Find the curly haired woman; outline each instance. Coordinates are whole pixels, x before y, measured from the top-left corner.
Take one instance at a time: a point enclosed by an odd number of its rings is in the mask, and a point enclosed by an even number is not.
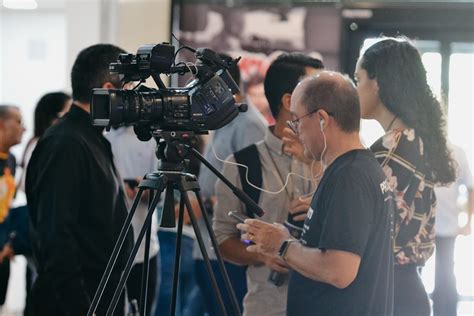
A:
[[[430,306],[428,297],[419,274],[421,268],[432,254],[435,246],[435,234],[434,230],[436,198],[433,189],[435,185],[445,185],[455,180],[455,166],[450,156],[444,131],[445,123],[440,104],[434,96],[427,82],[426,71],[422,63],[420,54],[410,42],[404,39],[386,38],[374,44],[363,53],[357,64],[355,74],[361,109],[362,118],[378,120],[386,132],[371,148],[382,166],[395,192],[396,207],[397,211],[395,218],[395,262],[394,315],[408,316],[412,315],[421,316],[430,315]]]

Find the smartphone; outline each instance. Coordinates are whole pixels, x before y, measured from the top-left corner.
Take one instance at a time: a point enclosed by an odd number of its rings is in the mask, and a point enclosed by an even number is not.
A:
[[[241,223],[244,223],[247,218],[248,217],[243,217],[240,212],[234,211],[230,211],[227,215],[236,219]],[[243,243],[247,245],[253,245],[253,242],[249,240],[242,240]]]
[[[237,220],[241,223],[245,223],[244,222],[247,218],[242,216],[238,211],[230,211],[228,214],[228,216],[232,217]]]
[[[124,179],[124,182],[132,189],[136,189],[134,188],[138,187],[139,183],[136,179]]]

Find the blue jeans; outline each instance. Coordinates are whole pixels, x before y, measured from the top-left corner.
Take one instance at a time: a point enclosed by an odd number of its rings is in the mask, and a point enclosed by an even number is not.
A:
[[[178,291],[176,314],[180,316],[202,315],[202,307],[200,307],[201,300],[199,289],[196,282],[194,272],[194,261],[192,256],[194,244],[194,239],[183,235],[182,243]],[[173,278],[175,256],[176,244],[176,232],[163,231],[159,231],[158,236],[159,236],[161,260],[161,282],[156,309],[155,316],[169,316],[172,296]]]
[[[209,316],[217,316],[222,314],[208,274],[205,264],[203,260],[196,260],[196,278],[202,293],[206,307],[206,311]],[[225,267],[227,272],[241,310],[243,309],[243,300],[247,292],[246,273],[246,267],[239,266],[226,262],[225,263]],[[226,310],[228,315],[234,315],[229,295],[226,290],[223,277],[219,270],[218,260],[211,260],[211,265],[215,275],[219,288],[221,292]]]

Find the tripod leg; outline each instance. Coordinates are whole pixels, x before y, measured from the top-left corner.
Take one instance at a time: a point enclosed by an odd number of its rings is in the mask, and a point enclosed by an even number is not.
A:
[[[118,238],[104,272],[101,279],[87,314],[87,316],[93,316],[97,308],[111,274],[114,267],[120,251],[122,247],[128,233],[131,227],[131,223],[137,207],[141,199],[144,189],[140,188],[134,200],[133,205],[125,220]]]
[[[180,261],[181,255],[182,232],[183,228],[184,220],[184,199],[181,195],[180,202],[179,214],[178,229],[176,238],[176,242],[175,259],[174,266],[173,281],[172,296],[170,312],[170,316],[176,315],[177,296],[179,284]]]
[[[216,256],[218,261],[220,272],[222,273],[227,292],[228,292],[231,300],[231,302],[235,315],[241,315],[241,311],[234,292],[226,269],[225,270],[224,262],[219,250],[216,238],[211,225],[207,214],[205,211],[205,206],[202,200],[199,190],[195,190],[194,192],[198,201],[200,207],[202,211],[205,224],[211,240],[212,245],[215,251]]]
[[[145,243],[145,248],[144,261],[142,273],[142,278],[141,282],[142,286],[140,296],[140,312],[142,316],[147,316],[147,303],[148,287],[149,265],[149,253],[150,249],[151,231],[152,222],[151,220],[146,232]],[[153,190],[149,189],[149,201],[148,206],[150,209],[153,198],[153,194],[154,196]]]
[[[197,220],[194,213],[187,191],[183,190],[181,193],[185,200],[185,202],[190,218],[191,222],[193,226],[200,249],[204,259],[209,276],[210,277],[212,286],[217,298],[222,314],[226,316],[228,315],[226,311],[225,305],[219,288],[217,282],[214,272],[213,272],[209,257],[206,248],[204,244],[202,235],[197,224]],[[204,208],[203,211],[204,214]]]
[[[150,223],[155,209],[159,201],[161,193],[164,188],[160,188],[160,191],[155,196],[148,211],[148,213],[143,226],[141,229],[136,242],[126,264],[125,268],[122,274],[118,285],[115,290],[114,295],[112,299],[106,314],[107,316],[111,316],[115,309],[130,272],[132,266],[142,240],[144,236],[146,230]]]

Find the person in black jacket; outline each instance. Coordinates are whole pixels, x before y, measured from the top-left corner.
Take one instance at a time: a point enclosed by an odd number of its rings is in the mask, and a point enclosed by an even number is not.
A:
[[[31,292],[31,296],[27,309],[27,315],[82,315],[86,314],[106,266],[127,214],[126,200],[120,179],[115,167],[109,142],[103,137],[102,128],[92,126],[89,114],[92,88],[115,88],[120,86],[119,78],[109,74],[109,63],[116,61],[123,50],[113,45],[100,44],[92,46],[80,52],[72,68],[71,78],[74,102],[69,113],[62,118],[59,123],[47,130],[36,146],[27,169],[26,189],[31,227],[33,255],[37,267],[38,275]],[[96,315],[105,315],[108,306],[133,243],[133,237],[131,231],[123,247],[115,269],[97,310]],[[124,315],[125,305],[124,294],[113,315]]]

